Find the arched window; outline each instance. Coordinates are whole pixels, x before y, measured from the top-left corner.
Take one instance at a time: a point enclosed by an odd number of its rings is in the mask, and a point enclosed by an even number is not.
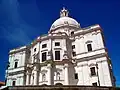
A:
[[[97,82],[91,84],[94,86],[97,86]]]
[[[92,41],[89,40],[85,43],[87,44],[87,48],[88,52],[91,51],[92,51]]]
[[[56,83],[55,85],[60,86],[64,85],[61,83]]]
[[[91,44],[87,44],[88,53],[90,51],[92,51],[92,45]]]
[[[78,73],[75,73],[75,79],[78,79]]]
[[[42,74],[42,81],[46,81],[46,75],[44,74]]]
[[[46,60],[47,58],[47,52],[43,52],[42,55],[42,62]]]
[[[72,31],[71,34],[72,37],[74,35],[74,31]]]
[[[14,87],[16,83],[16,81],[13,81],[12,84]]]
[[[58,71],[56,74],[56,80],[60,80],[60,73]]]
[[[40,86],[47,86],[47,84],[43,84]]]
[[[91,75],[92,76],[96,75],[95,67],[91,67],[90,69]]]
[[[14,68],[17,68],[18,66],[18,62],[16,61],[14,65]]]
[[[76,52],[74,50],[72,53],[73,57],[77,56],[76,55]]]

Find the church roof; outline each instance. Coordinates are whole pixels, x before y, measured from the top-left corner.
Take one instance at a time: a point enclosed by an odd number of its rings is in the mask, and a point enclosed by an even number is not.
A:
[[[56,27],[60,27],[67,24],[67,25],[77,27],[79,26],[79,23],[74,19],[68,16],[68,12],[69,14],[68,9],[67,11],[64,7],[62,11],[61,9],[60,15],[60,19],[59,17],[52,25],[50,29],[50,30],[56,28]]]

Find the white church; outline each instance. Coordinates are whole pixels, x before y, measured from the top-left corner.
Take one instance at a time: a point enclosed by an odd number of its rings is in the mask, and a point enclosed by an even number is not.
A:
[[[80,24],[74,19],[68,16],[69,12],[64,7],[60,12],[60,18],[57,19],[51,26],[49,32],[48,30],[48,34],[37,37],[30,45],[25,46],[17,48],[10,50],[9,55],[9,66],[6,71],[6,85],[9,86],[14,86],[41,85],[77,85],[96,86],[113,86],[115,85],[114,76],[112,70],[111,60],[110,59],[104,43],[105,43],[103,35],[103,32],[101,28],[98,24],[83,28],[81,28]]]

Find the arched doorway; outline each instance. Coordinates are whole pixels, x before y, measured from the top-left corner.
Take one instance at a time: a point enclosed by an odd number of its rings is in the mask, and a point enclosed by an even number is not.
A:
[[[40,86],[47,86],[47,84],[43,84]]]
[[[60,86],[64,85],[61,83],[56,83],[55,85]]]

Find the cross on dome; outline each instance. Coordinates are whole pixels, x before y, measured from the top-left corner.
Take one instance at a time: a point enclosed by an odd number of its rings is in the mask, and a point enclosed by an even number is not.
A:
[[[60,17],[68,17],[69,11],[67,9],[66,10],[64,6],[63,8],[60,12]]]

